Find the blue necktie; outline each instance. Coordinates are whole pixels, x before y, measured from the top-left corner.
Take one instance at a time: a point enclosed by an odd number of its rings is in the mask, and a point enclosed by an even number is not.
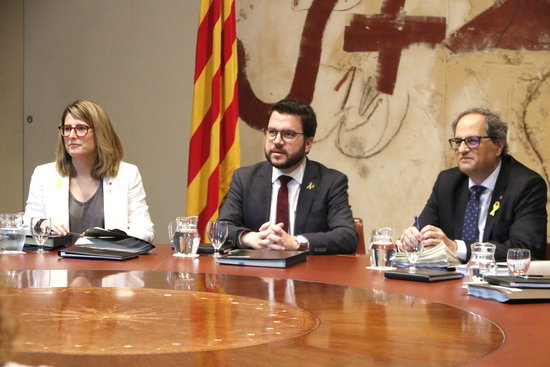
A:
[[[485,189],[486,188],[480,185],[475,185],[470,188],[471,193],[470,198],[467,204],[464,219],[464,223],[462,235],[462,240],[467,241],[479,241],[479,230],[478,223],[480,207],[480,196]]]

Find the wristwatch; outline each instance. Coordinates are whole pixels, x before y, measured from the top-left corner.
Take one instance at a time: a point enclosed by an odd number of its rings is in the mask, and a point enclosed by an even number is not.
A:
[[[297,242],[299,246],[298,250],[301,251],[308,251],[309,249],[309,240],[305,237],[301,235],[299,235],[295,237]]]

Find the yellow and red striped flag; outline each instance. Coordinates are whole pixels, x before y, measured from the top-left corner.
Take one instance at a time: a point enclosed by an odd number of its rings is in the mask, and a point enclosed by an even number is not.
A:
[[[199,233],[205,238],[205,227],[207,222],[218,217],[218,208],[229,186],[233,170],[240,166],[240,143],[238,125],[238,97],[237,76],[238,72],[235,9],[235,0],[201,0],[200,15],[197,38],[193,104],[189,153],[187,201],[187,216],[199,215]]]

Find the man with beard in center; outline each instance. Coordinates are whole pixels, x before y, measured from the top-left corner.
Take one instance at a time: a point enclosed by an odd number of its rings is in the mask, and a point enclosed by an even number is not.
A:
[[[358,237],[348,199],[348,180],[346,175],[307,158],[313,143],[317,125],[316,116],[311,106],[297,100],[285,99],[274,104],[270,109],[268,126],[264,129],[266,161],[235,170],[229,189],[220,209],[219,220],[229,221],[229,232],[228,239],[234,247],[245,248],[277,250],[303,250],[313,254],[350,254],[356,251]],[[278,205],[281,200],[285,202],[284,206]],[[280,209],[288,207],[288,211]],[[283,186],[280,194],[278,190]]]

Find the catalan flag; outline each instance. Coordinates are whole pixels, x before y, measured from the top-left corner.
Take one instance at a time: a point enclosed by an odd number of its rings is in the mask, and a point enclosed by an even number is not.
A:
[[[237,77],[238,72],[235,12],[235,0],[201,0],[199,25],[197,38],[193,104],[189,153],[187,201],[187,216],[199,215],[199,231],[204,239],[206,223],[217,218],[219,205],[229,187],[232,173],[240,164],[240,142],[238,128],[238,100]]]

